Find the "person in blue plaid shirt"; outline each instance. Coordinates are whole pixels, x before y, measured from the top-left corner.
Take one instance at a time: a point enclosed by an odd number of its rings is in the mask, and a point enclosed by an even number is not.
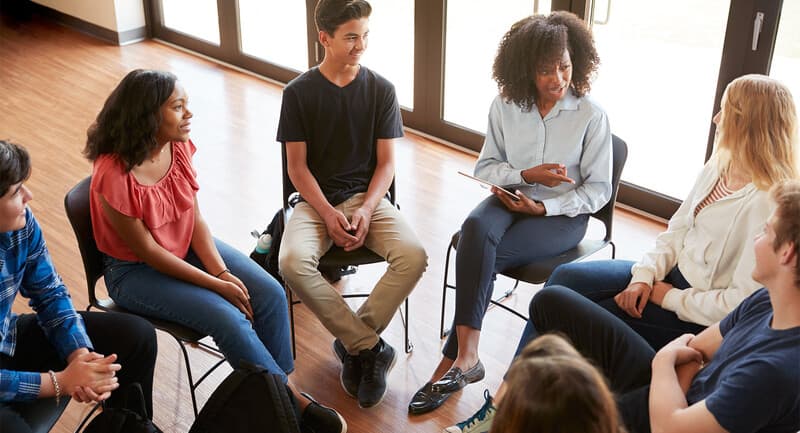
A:
[[[30,156],[23,147],[0,139],[0,431],[14,433],[31,431],[28,420],[20,413],[26,404],[38,398],[72,398],[80,402],[96,402],[106,400],[113,408],[117,403],[111,392],[132,382],[140,382],[144,391],[148,415],[152,418],[152,385],[157,346],[154,329],[147,321],[132,315],[94,312],[76,312],[67,290],[55,269],[38,223],[27,205],[33,194],[24,184],[31,172]],[[35,314],[15,314],[11,308],[18,292],[27,299]]]

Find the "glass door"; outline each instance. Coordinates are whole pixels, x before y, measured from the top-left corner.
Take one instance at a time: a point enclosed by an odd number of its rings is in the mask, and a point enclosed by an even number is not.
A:
[[[189,36],[205,41],[214,45],[220,45],[219,21],[219,16],[216,0],[162,0],[162,14],[164,26]]]
[[[386,78],[394,84],[400,106],[409,111],[414,111],[414,85],[415,7],[415,0],[369,0],[373,10],[370,18],[368,48],[362,57],[361,62],[366,66]]]
[[[674,0],[666,2],[643,2],[639,0],[600,0],[596,3],[604,8],[599,15],[597,9],[593,29],[601,64],[591,95],[607,111],[613,132],[628,142],[629,155],[623,174],[624,181],[681,200],[687,195],[705,161],[709,123],[713,115],[715,93],[725,38],[730,0]]]
[[[258,0],[238,0],[240,47],[243,54],[265,60],[276,65],[290,68],[299,72],[305,71],[309,67],[308,56],[308,33],[305,25],[307,12],[305,3],[300,1]]]
[[[800,1],[784,1],[782,7],[775,46],[772,56],[770,75],[786,84],[791,90],[796,105],[800,105]]]

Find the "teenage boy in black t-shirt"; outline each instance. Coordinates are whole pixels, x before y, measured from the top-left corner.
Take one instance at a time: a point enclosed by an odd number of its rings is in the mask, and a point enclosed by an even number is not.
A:
[[[319,66],[311,69],[290,82],[284,90],[277,140],[285,145],[289,177],[303,199],[296,207],[283,235],[279,260],[281,273],[290,287],[336,338],[333,347],[342,360],[341,382],[347,394],[358,398],[360,407],[370,407],[379,403],[386,392],[386,377],[395,360],[395,350],[379,337],[399,306],[415,286],[427,266],[427,256],[417,237],[395,208],[385,197],[394,177],[393,140],[403,136],[402,121],[393,85],[381,76],[358,63],[367,45],[368,23],[371,7],[365,0],[320,0],[315,11],[320,43],[325,49],[325,58]],[[317,268],[319,259],[334,244],[349,252],[365,246],[387,260],[389,267],[358,312],[353,312],[338,293],[321,275]]]

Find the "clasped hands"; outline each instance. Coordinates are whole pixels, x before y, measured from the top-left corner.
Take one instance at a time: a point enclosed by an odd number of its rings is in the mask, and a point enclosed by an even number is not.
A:
[[[364,207],[360,207],[353,212],[350,220],[339,210],[334,208],[322,217],[326,227],[328,236],[332,239],[335,245],[340,247],[347,251],[353,251],[363,246],[367,233],[368,233],[373,211]]]
[[[104,401],[110,396],[112,391],[120,387],[115,373],[122,368],[120,364],[116,363],[117,355],[113,354],[106,356],[95,352],[91,352],[86,348],[81,348],[72,352],[67,359],[68,363],[66,368],[55,374],[63,395],[69,395],[75,400],[83,403]]]

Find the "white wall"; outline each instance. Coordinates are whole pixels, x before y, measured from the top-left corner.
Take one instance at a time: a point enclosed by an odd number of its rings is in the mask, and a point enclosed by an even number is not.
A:
[[[117,31],[121,33],[128,30],[140,28],[145,26],[145,20],[143,4],[143,0],[114,0],[116,15]]]
[[[31,0],[34,2],[82,20],[120,33],[129,30],[146,26],[142,0]]]

